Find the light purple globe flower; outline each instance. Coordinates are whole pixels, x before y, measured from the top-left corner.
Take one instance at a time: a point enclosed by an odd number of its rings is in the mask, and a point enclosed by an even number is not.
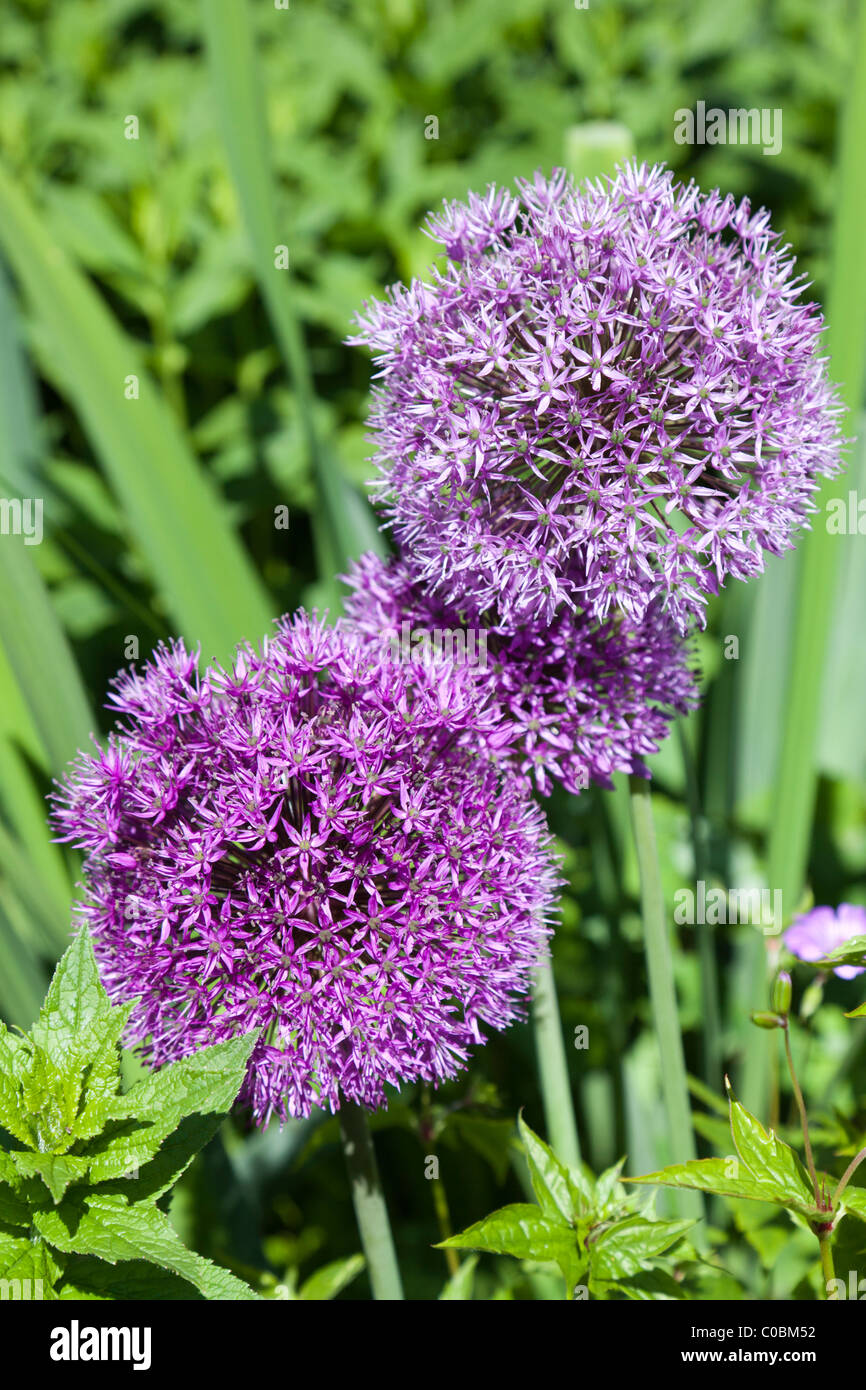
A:
[[[814,962],[826,958],[834,949],[859,936],[866,936],[866,908],[842,902],[836,910],[826,906],[818,906],[797,919],[783,935],[784,943],[792,954],[802,960]],[[864,967],[841,965],[833,972],[840,978],[851,979],[863,973]]]
[[[517,183],[517,197],[495,186],[430,218],[425,231],[443,247],[449,261],[426,282],[392,287],[385,301],[365,305],[353,342],[370,345],[380,371],[373,407],[379,499],[416,581],[455,608],[494,613],[507,628],[544,621],[577,600],[599,621],[617,610],[637,621],[658,601],[682,630],[705,621],[705,604],[728,574],[743,580],[763,570],[763,552],[780,553],[807,519],[819,478],[839,471],[839,407],[819,355],[820,313],[800,297],[793,259],[769,228],[769,213],[677,182],[665,168],[627,164],[612,179],[576,187],[562,171]],[[582,570],[576,595],[575,559]]]
[[[546,794],[556,781],[575,794],[593,782],[610,788],[612,773],[619,771],[649,776],[643,758],[657,751],[676,713],[684,713],[697,703],[696,677],[688,647],[656,604],[638,625],[620,617],[599,625],[570,609],[561,611],[547,628],[533,627],[508,636],[472,623],[413,585],[408,565],[402,560],[383,561],[371,554],[363,557],[346,578],[353,591],[346,610],[366,633],[403,661],[443,650],[472,670],[485,691],[501,706],[504,730],[513,744],[517,766]]]
[[[85,850],[85,891],[78,915],[91,930],[103,980],[114,1000],[134,1000],[129,1036],[157,1066],[239,1033],[261,1029],[241,1096],[261,1123],[349,1100],[373,1107],[383,1103],[386,1084],[451,1077],[489,1029],[502,1029],[521,1016],[533,969],[544,954],[557,878],[544,817],[519,780],[498,759],[499,719],[470,676],[447,662],[396,666],[344,623],[333,629],[302,616],[282,620],[262,649],[240,648],[232,670],[205,669],[179,644],[159,649],[150,664],[117,677],[110,703],[123,718],[106,749],[80,757],[56,795],[55,818],[61,837]]]

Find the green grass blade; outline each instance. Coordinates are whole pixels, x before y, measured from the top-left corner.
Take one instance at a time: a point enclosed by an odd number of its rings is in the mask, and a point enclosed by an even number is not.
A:
[[[862,625],[863,596],[866,591],[866,548],[859,532],[835,537],[841,559],[841,573],[837,599],[838,608],[830,637],[819,738],[819,765],[826,774],[842,779],[866,776],[866,722],[863,718],[863,692],[866,687],[866,642],[851,640],[851,634],[859,632]],[[866,414],[861,412],[856,421],[857,445],[846,480],[848,490],[856,492],[858,498],[866,497]]]
[[[814,527],[803,542],[789,678],[780,694],[784,722],[769,837],[768,872],[770,888],[781,889],[784,913],[794,911],[803,887],[810,843],[817,774],[817,746],[828,643],[829,619],[834,610],[841,554],[838,539],[826,529],[826,500],[847,490],[845,478],[830,481],[820,492]],[[837,169],[836,208],[832,245],[832,273],[827,308],[827,337],[831,374],[840,385],[842,397],[848,409],[848,430],[857,418],[866,368],[866,252],[862,230],[866,220],[866,161],[862,158],[866,131],[866,7],[860,6],[853,46],[854,55],[842,125]],[[761,1060],[757,1038],[747,1059],[744,1104],[760,1106],[765,1094],[766,1062]],[[757,973],[762,969],[761,951],[755,947]],[[764,1007],[763,998],[754,1007]]]
[[[52,608],[49,597],[23,537],[5,535],[0,538],[0,641],[54,773],[60,771],[79,749],[89,747],[91,732],[97,727],[64,633]]]
[[[308,451],[313,468],[323,516],[314,528],[321,575],[327,576],[326,564],[335,559],[337,570],[343,570],[350,559],[369,549],[384,553],[383,543],[369,506],[341,474],[339,464],[327,443],[318,437],[314,419],[314,390],[301,330],[288,292],[290,270],[275,266],[275,247],[287,244],[286,231],[278,223],[262,95],[263,83],[255,50],[251,9],[246,0],[204,0],[203,14],[214,95],[231,177],[238,197],[256,277],[297,397]]]
[[[14,698],[7,679],[12,673],[52,772],[58,772],[80,747],[86,746],[96,725],[73,656],[36,565],[33,546],[27,545],[23,536],[0,534],[0,669],[0,690],[5,686],[0,732],[10,735],[21,733],[11,715]],[[0,276],[0,448],[0,475],[27,490],[38,485],[32,469],[39,450],[39,437],[32,380],[17,335],[16,317]]]
[[[6,1021],[22,1029],[29,1028],[39,1012],[47,982],[36,948],[24,929],[25,916],[6,885],[0,887],[0,1011]]]
[[[66,637],[56,617],[30,547],[25,547],[20,537],[0,536],[0,799],[0,891],[10,904],[22,903],[32,927],[33,941],[2,962],[5,987],[0,1005],[14,1022],[31,1011],[35,992],[37,1006],[45,984],[35,949],[47,960],[60,954],[68,940],[72,881],[66,855],[52,839],[39,775],[59,770],[80,744],[86,744],[95,722]],[[33,497],[39,490],[36,471],[42,445],[35,386],[20,340],[14,303],[0,274],[0,472],[16,491]],[[9,921],[4,939],[9,946]]]
[[[816,746],[830,614],[833,609],[841,551],[836,537],[826,531],[826,498],[842,494],[848,486],[844,477],[822,488],[815,525],[804,541],[790,677],[784,693],[785,716],[769,850],[770,884],[782,888],[786,910],[793,907],[802,887],[809,844],[816,776]],[[832,276],[827,308],[827,338],[833,378],[838,381],[848,412],[848,428],[852,429],[860,403],[866,363],[866,248],[862,237],[866,218],[866,161],[862,158],[866,131],[866,7],[861,6],[855,37],[855,55],[842,127],[837,182],[836,215],[833,234]]]
[[[243,637],[257,638],[269,629],[273,609],[250,561],[232,531],[225,512],[145,368],[138,348],[118,327],[88,280],[72,265],[7,172],[0,165],[0,243],[36,315],[49,334],[52,348],[47,369],[75,408],[99,456],[175,625],[190,642],[201,642],[204,658],[230,656],[234,644]],[[138,377],[139,399],[126,399],[125,382],[131,376]]]
[[[4,886],[8,885],[27,912],[35,940],[37,936],[40,948],[47,958],[59,954],[68,942],[71,928],[67,902],[65,912],[58,911],[56,901],[33,868],[32,860],[25,849],[0,822],[0,872],[3,876]]]
[[[532,1011],[537,1060],[548,1141],[558,1157],[569,1166],[578,1166],[581,1157],[567,1057],[563,1035],[552,957],[539,966],[535,976]]]
[[[2,442],[2,486],[10,484],[16,494],[35,496],[36,466],[39,450],[35,385],[29,372],[20,337],[20,330],[14,301],[4,268],[0,265],[0,438]]]

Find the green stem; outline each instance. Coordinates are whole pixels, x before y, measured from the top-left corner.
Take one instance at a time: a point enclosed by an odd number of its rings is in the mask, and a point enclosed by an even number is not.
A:
[[[446,1191],[440,1179],[436,1178],[432,1181],[434,1207],[441,1240],[448,1240],[453,1234]],[[443,1251],[449,1273],[452,1277],[458,1273],[460,1268],[460,1261],[456,1250],[450,1247]]]
[[[437,1176],[431,1179],[433,1203],[441,1241],[449,1240],[453,1233],[446,1190],[442,1179]],[[438,1173],[438,1157],[434,1135],[435,1127],[429,1086],[425,1085],[422,1090],[421,1103],[422,1128],[420,1137],[425,1149],[425,1159],[430,1157],[435,1159]],[[453,1277],[459,1271],[460,1263],[457,1251],[450,1247],[443,1251],[449,1275]]]
[[[784,1041],[789,1071],[800,1117],[803,1134],[808,1167],[813,1186],[816,1206],[821,1207],[820,1190],[813,1157],[806,1110],[804,1101],[794,1065],[789,1034],[789,1028],[786,1020],[784,1031]]]
[[[822,1270],[825,1287],[825,1298],[830,1299],[829,1288],[830,1283],[835,1280],[835,1273],[830,1233],[826,1232],[819,1237]]]
[[[705,1082],[712,1087],[718,1087],[722,1073],[721,1026],[713,925],[705,922],[698,930],[698,955],[701,990],[701,1013],[703,1044],[703,1072]],[[684,769],[692,840],[694,873],[696,881],[706,881],[708,867],[695,766],[684,723],[681,719],[676,725]]]
[[[533,1001],[533,1020],[541,1089],[548,1141],[561,1161],[573,1166],[580,1163],[580,1149],[552,964],[552,960],[537,969]]]
[[[632,775],[630,782],[632,821],[639,868],[645,951],[654,1024],[660,1053],[662,1086],[669,1133],[675,1161],[686,1162],[696,1157],[682,1038],[679,1025],[670,938],[665,914],[649,784],[645,779]],[[674,1205],[684,1216],[703,1216],[703,1204],[699,1194],[676,1192]]]
[[[374,1297],[378,1301],[403,1300],[402,1285],[386,1206],[380,1183],[377,1164],[366,1114],[360,1106],[344,1102],[338,1112],[344,1151],[351,1182],[354,1208]]]
[[[609,799],[597,788],[595,794],[596,811],[591,820],[594,878],[602,908],[608,921],[609,937],[604,966],[605,974],[604,990],[607,1007],[606,1017],[610,1040],[609,1070],[614,1142],[605,1166],[628,1149],[626,1125],[626,1107],[623,1062],[628,1042],[625,955],[621,929],[620,863],[615,832],[611,821]]]

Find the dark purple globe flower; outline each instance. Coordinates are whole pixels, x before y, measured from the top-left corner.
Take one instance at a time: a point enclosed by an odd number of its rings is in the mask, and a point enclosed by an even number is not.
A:
[[[813,962],[825,958],[835,949],[856,937],[866,937],[866,907],[843,903],[836,909],[826,906],[819,906],[798,918],[784,934],[783,939],[786,946],[793,955],[805,961]],[[850,979],[863,973],[863,966],[843,965],[836,968],[834,972],[839,978]]]
[[[415,579],[450,605],[480,613],[493,610],[507,628],[543,621],[577,600],[599,621],[616,610],[637,621],[658,601],[682,630],[703,619],[706,600],[729,574],[743,580],[763,569],[763,552],[781,553],[808,517],[820,476],[839,471],[839,407],[818,352],[822,318],[814,305],[798,302],[803,285],[763,210],[675,182],[669,170],[627,164],[611,179],[576,187],[563,172],[518,183],[518,197],[498,188],[448,206],[424,228],[449,258],[428,282],[392,287],[385,302],[365,305],[354,342],[370,345],[380,369],[371,418],[376,432],[379,498]],[[583,570],[579,596],[572,591],[575,557]]]
[[[465,1061],[470,1047],[522,1015],[522,1001],[545,946],[557,878],[543,815],[496,753],[503,739],[496,707],[488,706],[470,674],[445,661],[396,665],[344,623],[333,630],[300,615],[283,621],[261,652],[243,646],[231,670],[205,669],[179,644],[159,649],[150,664],[117,677],[110,702],[122,718],[106,749],[80,757],[56,796],[55,817],[62,838],[85,850],[85,895],[78,912],[91,931],[104,982],[114,1000],[135,1000],[129,1032],[152,1064],[159,1065],[239,1033],[262,1029],[241,1095],[260,1123],[349,1100],[373,1107],[383,1103],[385,1084],[451,1077]]]
[[[578,610],[562,609],[548,628],[531,627],[508,636],[474,624],[413,585],[408,565],[399,559],[386,562],[366,554],[347,578],[353,592],[346,609],[362,629],[400,659],[435,658],[440,651],[474,672],[477,680],[502,709],[503,729],[513,743],[518,767],[546,794],[556,781],[577,794],[593,782],[609,788],[613,771],[649,775],[642,759],[657,751],[675,713],[684,713],[697,703],[696,678],[685,642],[655,604],[639,625],[619,616],[601,624],[587,620]]]

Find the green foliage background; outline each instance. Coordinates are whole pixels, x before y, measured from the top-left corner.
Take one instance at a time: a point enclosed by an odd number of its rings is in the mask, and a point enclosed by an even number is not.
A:
[[[585,11],[564,0],[293,0],[285,10],[266,0],[6,0],[0,53],[0,492],[45,499],[45,541],[34,548],[0,536],[0,1014],[21,1027],[34,1020],[51,966],[65,944],[77,864],[49,840],[43,795],[74,749],[108,727],[103,692],[136,636],[143,660],[158,639],[179,631],[220,657],[297,604],[337,609],[346,559],[380,540],[364,496],[369,361],[343,344],[354,309],[392,280],[423,273],[433,250],[418,224],[441,199],[568,161],[577,173],[598,173],[608,157],[587,138],[587,123],[615,123],[641,156],[769,206],[819,299],[839,306],[833,349],[851,368],[845,392],[855,434],[863,396],[862,248],[845,227],[862,227],[863,189],[845,160],[841,100],[856,85],[861,7],[849,1],[592,0]],[[863,538],[822,538],[813,558],[833,600],[807,630],[797,584],[804,551],[770,563],[761,581],[723,594],[701,639],[705,705],[655,761],[654,799],[667,901],[699,877],[728,886],[786,886],[788,913],[807,882],[818,902],[866,901]],[[633,1174],[675,1161],[666,1139],[647,994],[625,790],[550,803],[569,875],[555,970],[585,1155],[597,1171],[627,1152]],[[455,1231],[529,1190],[513,1127],[518,1107],[543,1131],[530,1031],[524,1026],[492,1041],[458,1082],[431,1096],[408,1091],[374,1122],[409,1296],[436,1297],[447,1274],[425,1156],[437,1152]],[[358,1248],[333,1120],[310,1120],[258,1135],[233,1118],[181,1181],[171,1216],[190,1244],[247,1277],[309,1272]],[[750,927],[718,927],[712,957],[720,982],[719,1036],[708,1044],[695,930],[680,928],[678,982],[689,1069],[703,1081],[697,1120],[703,1154],[725,1153],[720,1062],[745,1078],[746,1098],[766,1118],[773,1086],[767,1038],[748,1039],[747,1011],[765,1005],[766,941]],[[865,1022],[843,1020],[860,996],[831,978],[826,1004],[796,1036],[826,1163],[863,1143]],[[715,1210],[721,1273],[693,1275],[695,1297],[806,1296],[815,1286],[811,1243],[768,1209],[740,1211]],[[777,158],[753,146],[682,147],[673,142],[674,111],[703,100],[710,106],[782,109],[784,142]],[[484,1257],[475,1276],[476,1297],[559,1298],[562,1284],[553,1270]],[[770,835],[789,805],[804,807],[818,778],[808,861]],[[818,721],[784,719],[800,686],[817,701]],[[864,450],[856,445],[840,493],[864,485]],[[782,736],[796,795],[778,797]],[[777,1117],[794,1145],[789,1098],[782,1083]],[[288,247],[290,271],[273,270],[275,245]],[[589,1027],[588,1051],[569,1046],[576,1026]],[[142,383],[139,401],[123,396],[131,373]],[[289,531],[274,527],[275,508],[289,507]],[[738,637],[739,658],[725,659],[728,637]],[[367,1296],[362,1277],[343,1296]]]

